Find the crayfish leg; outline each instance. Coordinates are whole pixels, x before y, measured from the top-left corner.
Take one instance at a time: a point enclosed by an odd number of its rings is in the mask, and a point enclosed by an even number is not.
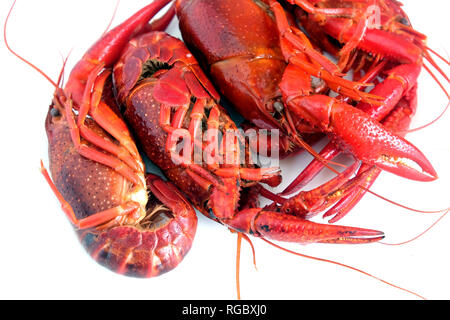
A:
[[[58,200],[61,204],[61,206],[67,217],[72,223],[76,227],[81,230],[90,228],[97,227],[110,221],[122,216],[131,215],[138,211],[140,207],[138,203],[134,202],[129,202],[124,205],[120,205],[103,211],[92,214],[85,218],[79,219],[77,218],[73,209],[69,203],[65,200],[61,193],[60,193],[51,179],[46,169],[41,160],[41,172],[54,193]]]
[[[347,194],[349,190],[353,190],[355,183],[350,178],[357,170],[360,164],[359,161],[354,161],[354,163],[341,173],[327,182],[312,190],[308,191],[303,191],[283,203],[280,209],[283,212],[305,218],[309,218],[326,209],[335,203]]]

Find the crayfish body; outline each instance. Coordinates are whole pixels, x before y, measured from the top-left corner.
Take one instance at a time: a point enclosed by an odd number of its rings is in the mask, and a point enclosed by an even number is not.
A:
[[[60,202],[65,213],[74,226],[81,242],[91,256],[102,265],[120,274],[138,277],[153,277],[171,270],[179,264],[190,249],[196,232],[197,218],[194,209],[175,186],[152,174],[145,174],[145,167],[133,139],[114,102],[109,68],[115,63],[128,40],[135,34],[146,30],[148,21],[170,1],[159,0],[144,8],[98,40],[75,66],[64,89],[57,87],[46,120],[46,130],[48,138],[51,179],[43,164],[41,170]],[[170,21],[170,14],[163,19]]]

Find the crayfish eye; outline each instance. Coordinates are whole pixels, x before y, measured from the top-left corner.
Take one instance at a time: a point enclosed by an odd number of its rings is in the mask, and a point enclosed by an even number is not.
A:
[[[280,120],[283,118],[284,105],[283,102],[277,100],[275,101],[274,101],[271,107],[273,115],[274,118],[279,121]]]
[[[53,117],[57,117],[61,116],[61,114],[59,110],[58,108],[57,110],[57,108],[53,106],[51,110],[50,111],[50,115]]]
[[[406,18],[402,17],[398,22],[406,26],[410,26],[410,24],[408,20]]]
[[[279,113],[283,113],[282,112],[284,109],[284,104],[282,102],[278,101],[277,101],[275,102],[274,102],[273,106],[275,110]]]
[[[139,81],[147,78],[151,78],[157,71],[164,70],[169,70],[173,67],[167,63],[154,59],[150,59],[152,60],[148,60],[143,64],[142,69],[142,71],[140,76]]]

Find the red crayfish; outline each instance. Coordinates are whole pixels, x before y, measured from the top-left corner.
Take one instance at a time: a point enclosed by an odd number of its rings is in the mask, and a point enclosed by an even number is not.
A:
[[[122,24],[106,34],[92,46],[72,71],[64,89],[59,88],[59,80],[46,122],[46,128],[49,141],[50,168],[54,183],[43,166],[41,170],[61,203],[65,213],[77,229],[83,244],[95,259],[117,272],[139,276],[152,276],[174,268],[190,248],[196,228],[196,218],[191,207],[176,189],[153,175],[145,176],[143,163],[131,135],[111,95],[110,68],[114,65],[114,80],[119,102],[125,105],[124,117],[131,126],[146,153],[204,214],[238,231],[277,240],[304,243],[310,242],[363,243],[376,241],[384,237],[381,232],[367,229],[319,224],[297,217],[257,207],[255,196],[258,189],[256,181],[276,186],[280,181],[278,168],[258,168],[253,165],[219,164],[216,160],[222,151],[226,158],[240,159],[242,137],[226,136],[226,130],[238,131],[235,124],[218,103],[219,97],[191,54],[181,41],[160,32],[145,33],[144,31],[163,29],[170,20],[173,10],[149,26],[145,25],[168,1],[160,0],[144,8]],[[192,139],[190,143],[204,149],[203,141],[196,140],[196,133],[206,126],[209,130],[207,141],[217,146],[205,165],[176,163],[175,141],[171,136],[176,129],[181,129]],[[147,198],[146,187],[150,189],[151,195]],[[248,198],[245,204],[240,203],[241,198]]]
[[[304,243],[311,242],[360,243],[376,241],[382,238],[383,234],[378,231],[348,227],[318,224],[298,217],[256,207],[255,201],[249,199],[248,207],[240,210],[241,193],[254,186],[255,182],[278,183],[278,169],[242,166],[232,162],[220,162],[215,159],[222,155],[227,159],[240,159],[239,137],[226,135],[227,131],[238,132],[236,125],[218,104],[218,95],[190,53],[181,41],[166,34],[153,32],[133,39],[125,49],[122,57],[116,65],[114,71],[119,100],[125,107],[125,118],[134,130],[148,157],[183,191],[199,210],[209,217],[238,231],[277,240]],[[171,136],[178,130],[179,136],[188,137],[186,144],[198,145],[202,153],[213,160],[200,165],[195,163],[191,157],[193,147],[183,151],[190,161],[182,164],[175,149],[178,139]],[[203,128],[207,128],[205,141],[198,139],[197,133]],[[215,146],[210,154],[207,150],[211,145]]]
[[[194,209],[175,186],[152,174],[145,174],[145,167],[134,141],[114,102],[109,69],[119,57],[124,45],[135,35],[150,30],[164,29],[173,16],[173,9],[159,20],[147,25],[150,19],[170,1],[158,0],[141,10],[97,41],[74,67],[64,88],[59,88],[60,80],[53,84],[56,88],[53,100],[49,108],[45,125],[49,143],[50,170],[53,181],[41,162],[41,170],[61,204],[64,212],[75,227],[81,242],[94,259],[103,265],[119,273],[139,277],[150,277],[159,275],[176,267],[191,248],[197,225],[197,219]]]
[[[263,168],[248,164],[222,164],[214,161],[220,156],[238,159],[242,151],[247,160],[249,151],[244,138],[239,135],[227,136],[226,130],[238,132],[237,127],[219,103],[219,95],[183,43],[163,32],[173,13],[172,9],[162,19],[147,25],[152,16],[170,1],[159,0],[146,7],[115,29],[103,36],[86,54],[73,70],[64,89],[55,82],[56,91],[46,120],[52,181],[42,165],[42,171],[61,203],[64,211],[75,227],[82,243],[94,258],[102,264],[120,273],[144,277],[154,276],[173,269],[189,250],[195,234],[197,219],[188,199],[205,215],[237,231],[275,240],[295,242],[362,243],[377,241],[383,238],[383,233],[373,230],[313,223],[306,218],[340,199],[362,181],[372,181],[378,167],[418,180],[430,180],[436,177],[435,171],[419,150],[399,136],[408,127],[416,105],[416,67],[410,81],[406,75],[390,72],[389,80],[408,83],[393,101],[389,111],[377,118],[360,105],[378,106],[387,104],[383,94],[393,87],[369,94],[359,90],[370,77],[366,75],[364,81],[354,82],[341,79],[340,72],[354,64],[356,53],[340,59],[339,70],[322,58],[308,41],[305,52],[293,47],[293,43],[278,44],[288,27],[280,28],[281,18],[273,19],[266,6],[259,4],[255,22],[260,18],[268,25],[254,24],[270,33],[270,52],[256,50],[254,60],[236,51],[229,62],[216,52],[202,60],[221,90],[247,118],[261,128],[281,128],[286,136],[285,153],[302,146],[311,150],[299,135],[326,132],[341,149],[351,152],[365,163],[357,179],[346,181],[356,169],[352,166],[337,178],[314,190],[302,193],[279,206],[258,207],[256,197],[260,190],[259,182],[274,186],[280,182],[279,168]],[[184,9],[196,7],[177,1],[183,34],[195,53],[203,52],[202,41],[190,40]],[[133,136],[146,154],[174,184],[165,182],[155,175],[147,174]],[[209,153],[207,164],[197,165],[190,160],[191,151],[197,147],[204,151],[208,142],[223,154]],[[349,100],[357,101],[368,116],[342,101],[326,96],[328,89],[336,90]],[[375,62],[368,66],[371,79],[393,64]],[[188,137],[189,144],[181,156],[176,148],[180,137]],[[312,88],[305,79],[312,74],[323,81],[317,88]],[[369,136],[375,130],[384,135],[386,140],[394,141],[393,145],[379,144],[379,136]],[[302,95],[288,80],[299,75]],[[350,115],[364,123],[354,127],[344,120]],[[321,153],[317,160],[324,166],[331,157]],[[295,63],[300,57],[306,61],[302,66],[315,69],[301,70]],[[202,129],[210,129],[205,141],[197,138]],[[236,90],[238,76],[243,77],[246,84]],[[374,142],[378,151],[363,146],[367,141]],[[315,110],[323,102],[334,109]],[[259,86],[263,92],[252,96],[255,91],[250,85]],[[232,50],[237,48],[231,45],[223,47]],[[114,93],[121,106],[115,104]],[[353,132],[359,132],[355,142]],[[404,158],[416,164],[412,167]],[[268,38],[258,37],[263,43]],[[245,106],[235,101],[245,101]],[[260,78],[266,72],[267,78]]]
[[[431,164],[419,150],[403,138],[415,109],[416,99],[416,81],[421,69],[423,55],[445,76],[431,58],[424,43],[425,37],[410,27],[408,19],[396,1],[324,1],[290,0],[284,7],[276,0],[252,1],[231,1],[177,0],[177,13],[183,38],[202,63],[221,92],[252,125],[266,129],[279,128],[285,136],[282,151],[288,153],[303,147],[317,158],[281,195],[291,194],[307,184],[324,165],[337,173],[328,163],[341,151],[349,153],[363,163],[356,177],[348,181],[355,167],[351,167],[318,190],[322,196],[311,199],[308,194],[287,200],[265,191],[265,195],[281,204],[281,210],[288,213],[302,212],[302,216],[318,213],[341,201],[325,215],[335,215],[334,221],[346,214],[373,182],[382,169],[407,178],[420,181],[433,181],[438,176]],[[310,148],[311,133],[326,133],[331,142],[318,154]],[[380,26],[369,26],[372,17],[366,13],[372,4],[380,10]],[[339,57],[339,64],[334,64],[320,52],[319,48],[328,49]],[[346,80],[341,75],[351,69],[357,74],[362,73],[358,82]],[[364,88],[380,75],[384,79],[368,93]],[[303,28],[310,32],[311,40],[301,30],[296,21],[301,21]],[[335,98],[327,94],[332,91],[341,95]]]

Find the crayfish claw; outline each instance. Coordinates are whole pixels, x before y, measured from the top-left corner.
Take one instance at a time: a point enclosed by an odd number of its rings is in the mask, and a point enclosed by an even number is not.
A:
[[[345,244],[368,243],[379,241],[384,238],[384,233],[380,231],[353,227],[322,224],[306,220],[302,218],[273,211],[266,211],[259,208],[241,210],[233,219],[227,221],[226,224],[238,231],[278,241],[301,243],[334,243]]]

